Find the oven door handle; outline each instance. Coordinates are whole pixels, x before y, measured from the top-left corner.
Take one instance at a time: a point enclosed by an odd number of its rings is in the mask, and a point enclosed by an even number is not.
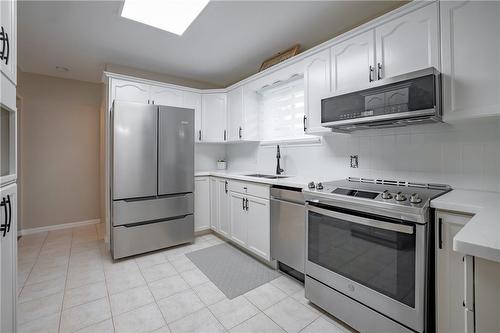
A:
[[[308,211],[312,211],[322,215],[325,215],[330,217],[335,218],[341,219],[345,221],[386,230],[404,233],[409,234],[414,234],[414,226],[392,223],[378,220],[374,219],[370,219],[348,214],[333,211],[326,209],[320,208],[312,205],[308,205]]]

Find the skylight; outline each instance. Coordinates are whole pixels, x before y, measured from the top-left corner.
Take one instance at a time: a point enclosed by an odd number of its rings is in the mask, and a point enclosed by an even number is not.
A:
[[[147,25],[149,25],[181,36],[206,6],[210,0],[125,0],[121,16]]]

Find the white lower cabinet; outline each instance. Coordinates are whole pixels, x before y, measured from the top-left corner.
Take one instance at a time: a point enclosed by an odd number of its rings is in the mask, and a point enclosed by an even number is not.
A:
[[[242,246],[246,247],[247,243],[248,229],[247,222],[247,218],[245,208],[245,197],[242,193],[230,192],[230,220],[231,230],[230,239],[236,243]]]
[[[248,196],[246,204],[246,222],[248,230],[247,235],[247,245],[250,251],[267,260],[270,260],[270,200]]]
[[[495,333],[500,332],[500,308],[499,304],[500,300],[500,263],[487,260],[476,257],[474,261],[474,295],[475,333]]]
[[[218,211],[219,199],[217,185],[217,179],[212,177],[210,177],[210,228],[215,231],[218,231],[219,221],[219,209]]]
[[[218,204],[217,209],[218,207],[218,231],[221,235],[225,237],[229,237],[230,233],[229,210],[229,200],[228,181],[225,179],[217,179],[216,182],[217,186]]]
[[[0,211],[0,223],[2,226],[2,231],[0,231],[0,287],[0,332],[16,332],[17,279],[17,187],[16,183],[0,189],[0,199],[2,203]]]
[[[469,220],[471,216],[462,215],[446,212],[438,212],[436,215],[436,281],[436,319],[437,332],[442,333],[465,333],[465,318],[463,302],[464,300],[464,265],[463,259],[464,255],[453,250],[453,239],[460,230]]]
[[[476,257],[466,256],[453,250],[453,239],[463,226],[471,219],[470,215],[442,211],[438,211],[436,215],[436,326],[436,332],[443,333],[500,333],[500,308],[498,304],[500,297],[500,263],[491,261]]]
[[[206,230],[210,228],[210,179],[207,175],[207,177],[195,177],[195,189],[194,196],[195,206],[194,211],[195,227],[195,231],[201,231]]]
[[[210,177],[210,222],[210,228],[219,235],[237,244],[258,256],[269,261],[270,259],[270,213],[269,186],[265,185],[215,177]]]

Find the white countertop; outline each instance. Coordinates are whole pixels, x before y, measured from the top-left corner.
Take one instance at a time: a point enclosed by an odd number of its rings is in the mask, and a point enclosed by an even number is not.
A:
[[[500,262],[500,193],[494,192],[473,191],[465,190],[454,190],[434,200],[430,203],[433,208],[465,213],[474,215],[471,219],[456,235],[454,239],[453,246],[454,250],[462,253],[479,257],[498,262]]]
[[[257,174],[261,172],[249,171],[237,171],[215,170],[210,170],[208,171],[199,171],[195,172],[195,177],[204,176],[211,176],[234,179],[239,180],[260,183],[272,185],[279,185],[300,188],[306,188],[309,182],[314,181],[316,182],[321,180],[315,179],[306,179],[303,177],[298,177],[291,175],[283,175],[289,178],[270,179],[254,177],[249,177],[244,175],[253,174]]]

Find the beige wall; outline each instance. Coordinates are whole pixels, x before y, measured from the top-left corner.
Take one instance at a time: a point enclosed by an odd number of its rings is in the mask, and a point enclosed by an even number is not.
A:
[[[26,229],[66,223],[96,219],[100,218],[100,178],[99,157],[100,119],[99,111],[101,100],[101,85],[34,74],[18,72],[18,93],[22,98],[20,145],[21,163],[19,174],[21,180],[20,203],[22,214],[22,228]]]

